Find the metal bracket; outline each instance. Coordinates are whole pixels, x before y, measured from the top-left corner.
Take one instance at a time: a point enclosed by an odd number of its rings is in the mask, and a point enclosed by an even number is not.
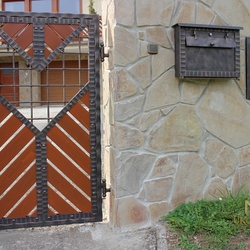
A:
[[[104,44],[101,40],[100,45],[100,54],[101,62],[104,62],[105,57],[109,57],[109,53],[105,53],[104,50]]]
[[[106,187],[106,179],[103,179],[102,182],[101,186],[102,188],[102,194],[103,198],[106,198],[106,194],[107,192],[111,192],[111,189]]]

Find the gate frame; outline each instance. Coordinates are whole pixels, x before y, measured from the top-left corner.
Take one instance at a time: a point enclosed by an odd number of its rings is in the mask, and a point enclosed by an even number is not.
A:
[[[46,24],[79,24],[79,28],[64,41],[63,44],[53,51],[51,58],[49,55],[48,60],[38,55],[34,54],[34,58],[29,57],[21,47],[16,43],[0,27],[0,36],[36,70],[39,72],[58,54],[63,50],[62,46],[66,47],[84,28],[88,27],[89,54],[88,59],[89,77],[89,81],[50,122],[42,131],[39,130],[0,94],[0,101],[7,109],[33,132],[36,138],[36,178],[37,200],[37,217],[13,218],[9,219],[5,218],[0,219],[0,229],[6,229],[26,227],[36,227],[77,223],[94,222],[102,221],[102,194],[101,171],[101,136],[100,129],[101,125],[100,114],[100,56],[99,33],[99,15],[47,13],[0,12],[0,22],[5,23],[38,23],[40,26]],[[47,132],[62,118],[88,90],[90,93],[90,105],[89,109],[90,121],[90,141],[91,181],[92,195],[91,193],[92,212],[88,213],[81,212],[76,214],[57,215],[51,216],[48,215],[47,172],[46,137]],[[38,39],[34,42],[34,47],[38,46],[45,42]]]

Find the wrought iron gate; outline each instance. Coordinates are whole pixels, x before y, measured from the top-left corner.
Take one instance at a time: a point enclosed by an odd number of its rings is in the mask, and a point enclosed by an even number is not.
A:
[[[82,15],[64,14],[0,12],[0,35],[1,39],[0,52],[0,132],[0,229],[102,221],[102,216],[100,125],[99,66],[99,20],[97,15]]]

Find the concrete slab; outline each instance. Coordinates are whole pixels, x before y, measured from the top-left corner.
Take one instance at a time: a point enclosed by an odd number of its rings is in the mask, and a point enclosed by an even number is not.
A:
[[[116,232],[111,229],[107,223],[93,223],[89,224],[82,224],[61,226],[38,228],[23,229],[0,231],[0,250],[60,250],[64,249],[71,250],[157,250],[167,250],[166,232],[164,224],[160,223],[148,228],[125,232]]]

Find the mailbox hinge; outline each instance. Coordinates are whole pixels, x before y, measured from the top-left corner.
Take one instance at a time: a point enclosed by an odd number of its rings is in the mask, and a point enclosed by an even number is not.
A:
[[[109,57],[109,53],[105,53],[104,50],[104,44],[101,40],[100,45],[100,56],[101,62],[104,62],[105,57]]]
[[[107,192],[111,192],[111,189],[106,187],[106,179],[103,179],[101,184],[102,190],[102,197],[105,198],[106,198],[106,194]]]

